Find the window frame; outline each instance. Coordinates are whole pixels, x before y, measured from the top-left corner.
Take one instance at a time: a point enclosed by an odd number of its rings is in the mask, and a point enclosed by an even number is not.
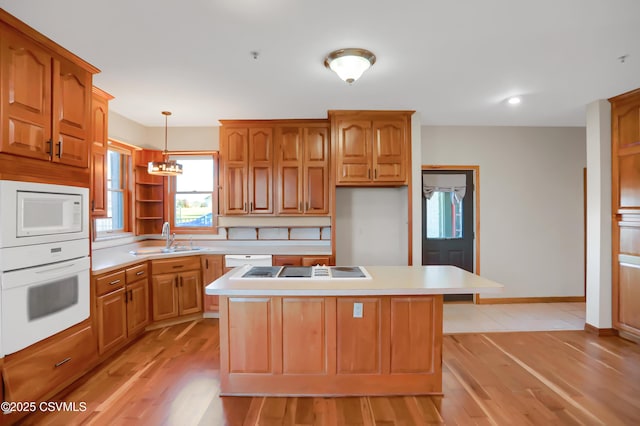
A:
[[[117,152],[125,156],[125,161],[122,162],[120,169],[122,180],[123,206],[123,226],[122,230],[118,230],[95,232],[94,242],[106,238],[131,235],[133,231],[131,216],[133,200],[132,182],[133,182],[132,169],[134,148],[127,144],[109,138],[108,141],[106,160],[108,163],[109,151]],[[108,200],[108,193],[113,191],[109,189],[107,177],[105,175],[104,186],[105,194]],[[95,217],[93,225],[97,230],[96,220],[105,219],[106,217]]]
[[[166,206],[168,219],[171,226],[171,231],[177,234],[205,234],[214,235],[218,234],[219,196],[219,156],[217,151],[174,151],[168,153],[168,158],[173,160],[190,156],[195,157],[205,157],[210,156],[213,161],[213,180],[212,203],[212,223],[211,227],[183,227],[175,225],[175,201],[177,192],[176,177],[172,176],[168,178],[165,192],[167,201]]]

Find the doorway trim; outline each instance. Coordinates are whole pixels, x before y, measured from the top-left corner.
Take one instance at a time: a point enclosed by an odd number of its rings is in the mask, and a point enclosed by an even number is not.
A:
[[[479,275],[480,273],[480,194],[480,169],[479,165],[422,165],[420,170],[469,170],[473,171],[474,192],[475,224],[474,247],[474,254],[475,258],[474,263],[474,274]],[[475,303],[478,303],[480,295],[475,294]]]

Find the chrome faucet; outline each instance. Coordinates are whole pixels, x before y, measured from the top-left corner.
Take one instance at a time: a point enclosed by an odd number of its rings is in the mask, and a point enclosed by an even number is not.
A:
[[[165,250],[169,250],[175,239],[175,233],[171,235],[169,222],[164,222],[163,226],[162,227],[162,237],[166,237],[166,245]]]

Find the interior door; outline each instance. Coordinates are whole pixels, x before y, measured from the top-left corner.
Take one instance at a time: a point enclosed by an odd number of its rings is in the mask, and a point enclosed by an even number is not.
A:
[[[461,200],[457,200],[452,192],[435,191],[429,200],[422,196],[422,218],[423,222],[422,249],[422,265],[453,265],[474,273],[474,243],[473,170],[423,170],[422,174],[453,175],[464,175],[466,190]],[[473,295],[445,295],[445,301],[458,300],[473,300]]]

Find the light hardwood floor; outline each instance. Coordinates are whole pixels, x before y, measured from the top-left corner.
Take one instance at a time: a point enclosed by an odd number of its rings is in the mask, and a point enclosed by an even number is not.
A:
[[[100,366],[58,400],[88,403],[86,412],[37,413],[26,418],[22,424],[47,425],[282,425],[415,425],[437,424],[458,425],[524,425],[575,424],[640,425],[640,346],[616,337],[599,337],[580,331],[457,334],[444,336],[443,363],[444,397],[415,396],[335,398],[259,398],[219,397],[218,382],[219,353],[217,320],[205,319],[151,331],[120,354]]]

